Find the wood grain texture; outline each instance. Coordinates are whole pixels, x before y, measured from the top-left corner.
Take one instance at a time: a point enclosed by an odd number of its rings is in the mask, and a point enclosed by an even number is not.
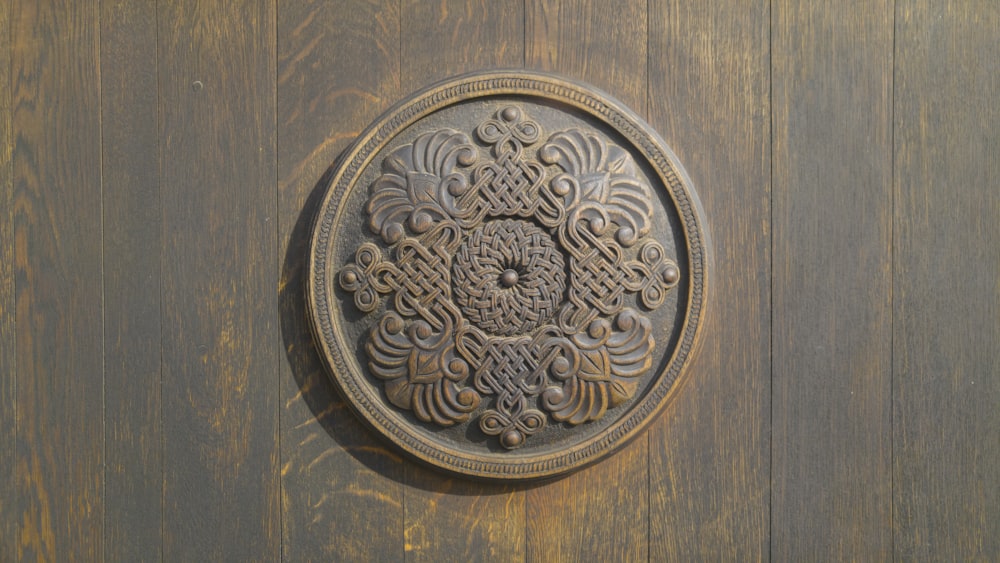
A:
[[[419,467],[407,460],[405,468],[404,509],[404,543],[406,560],[434,562],[492,558],[507,561],[524,560],[524,493],[515,489],[492,485],[476,485]],[[523,62],[524,12],[521,0],[447,0],[431,3],[414,0],[403,0],[400,15],[400,65],[401,87],[405,95],[423,86],[457,74],[492,68],[520,66]]]
[[[893,312],[894,521],[896,558],[905,561],[1000,561],[1000,328],[1000,74],[1000,4],[987,1],[946,3],[915,1],[897,3],[896,42]]]
[[[47,561],[72,559],[102,560],[103,505],[102,332],[101,163],[99,57],[99,14],[96,2],[82,2],[60,8],[31,1],[13,3],[11,27],[13,97],[14,261],[16,296],[16,406],[18,559]]]
[[[277,301],[278,274],[275,127],[275,4],[262,1],[239,5],[177,1],[158,5],[158,59],[161,192],[162,196],[162,388],[164,488],[163,557],[167,560],[274,560],[279,558],[280,526],[277,372],[281,357]]]
[[[15,438],[15,389],[16,324],[14,256],[14,197],[12,159],[12,90],[10,46],[11,2],[1,2],[0,7],[0,561],[13,561],[16,557],[18,519],[15,474],[16,455]]]
[[[332,10],[326,2],[283,2],[278,13],[278,130],[279,246],[285,252],[280,286],[281,323],[287,361],[281,373],[282,560],[394,561],[403,559],[402,462],[399,455],[365,429],[337,393],[313,345],[304,293],[304,275],[314,213],[325,187],[324,172],[360,131],[401,95],[399,84],[399,1],[355,2],[350,9]]]
[[[772,21],[773,147],[773,451],[772,558],[779,560],[888,560],[892,553],[891,520],[891,360],[892,74],[893,14],[890,0],[855,4],[775,2]]]
[[[401,82],[404,92],[409,93],[434,82],[459,74],[480,70],[522,66],[524,59],[524,0],[443,0],[432,2],[420,0],[401,0],[400,54],[401,58]]]
[[[411,463],[406,466],[407,487],[405,501],[405,519],[404,540],[406,561],[417,561],[429,563],[479,561],[525,561],[525,508],[524,493],[514,486],[479,483],[461,479],[448,479],[438,472]]]
[[[611,3],[598,0],[530,0],[526,3],[525,38],[525,67],[557,73],[564,76],[584,81],[604,91],[620,101],[641,116],[646,116],[647,88],[647,2],[643,0],[632,0]]]
[[[0,560],[485,560],[999,560],[1000,554],[1000,187],[1000,6],[992,0],[868,0],[850,3],[773,1],[395,0],[221,2],[112,0],[63,3],[13,0],[0,2]],[[592,83],[644,115],[680,157],[705,208],[715,261],[702,345],[684,387],[646,435],[603,462],[557,481],[513,488],[453,479],[402,458],[358,422],[334,391],[312,346],[300,279],[322,175],[351,139],[389,105],[421,86],[467,71],[524,65]]]
[[[156,19],[155,4],[132,0],[102,3],[101,10],[101,89],[102,133],[105,354],[105,552],[108,560],[137,561],[161,555],[163,467],[161,458],[160,405],[160,278],[161,216],[159,178],[157,112]]]
[[[534,561],[646,561],[648,557],[649,484],[648,479],[648,436],[642,435],[611,458],[554,482],[530,489],[527,494],[527,559]],[[525,66],[581,80],[602,89],[641,115],[646,114],[647,68],[646,0],[621,2],[541,0],[526,2],[525,25]]]
[[[714,260],[701,349],[688,368],[688,381],[650,432],[650,561],[720,560],[757,561],[768,559],[770,366],[770,249],[769,2],[740,0],[705,3],[655,0],[650,3],[649,87],[649,120],[675,152],[688,173],[704,207]]]

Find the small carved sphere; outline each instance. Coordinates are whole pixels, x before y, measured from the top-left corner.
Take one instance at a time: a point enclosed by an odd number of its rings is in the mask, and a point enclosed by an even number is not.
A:
[[[508,449],[512,449],[516,448],[522,444],[524,437],[521,433],[516,430],[511,429],[504,431],[500,438],[502,446]]]
[[[473,389],[467,388],[459,392],[457,397],[459,404],[464,405],[470,405],[474,403],[478,403],[480,399],[479,395]]]
[[[679,279],[679,271],[675,266],[671,265],[666,268],[663,274],[664,281],[668,284],[672,284],[676,283]]]
[[[518,274],[515,270],[511,269],[507,269],[501,274],[500,279],[501,284],[505,287],[510,288],[516,285],[518,281]]]

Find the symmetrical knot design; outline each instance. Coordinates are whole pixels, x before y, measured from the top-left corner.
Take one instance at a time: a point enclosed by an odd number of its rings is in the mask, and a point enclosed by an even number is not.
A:
[[[453,265],[455,300],[468,320],[488,333],[507,336],[531,331],[550,318],[562,302],[565,289],[565,268],[562,254],[545,231],[527,222],[514,220],[492,221],[472,232],[456,253]]]
[[[497,394],[496,408],[486,411],[480,419],[480,427],[487,435],[499,435],[501,445],[509,449],[519,447],[524,439],[542,429],[545,424],[545,415],[540,411],[528,407],[528,397],[541,392],[537,356],[529,338],[512,339],[493,339],[486,341],[479,351],[482,353],[482,361],[475,374],[474,385],[482,394]]]
[[[356,251],[354,261],[341,269],[339,281],[362,313],[377,313],[383,295],[393,295],[365,344],[369,370],[384,383],[387,400],[427,423],[450,427],[477,416],[479,428],[509,450],[518,447],[552,421],[572,426],[600,419],[609,410],[636,396],[641,377],[652,366],[655,344],[651,323],[643,312],[660,307],[681,276],[677,265],[650,235],[654,194],[629,154],[596,131],[571,128],[553,133],[537,150],[530,148],[543,138],[542,127],[512,104],[484,118],[474,132],[477,143],[466,134],[449,128],[424,133],[382,158],[382,174],[371,184],[367,208],[371,229],[385,245],[365,241]],[[484,397],[494,397],[490,405],[479,412]]]

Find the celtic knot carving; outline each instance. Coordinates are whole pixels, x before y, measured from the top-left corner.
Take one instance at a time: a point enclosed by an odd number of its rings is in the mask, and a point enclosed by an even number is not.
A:
[[[339,273],[339,283],[362,313],[381,315],[365,342],[369,371],[384,384],[386,400],[422,421],[444,427],[473,420],[505,449],[516,449],[551,423],[574,426],[601,419],[607,411],[635,397],[642,375],[650,369],[656,344],[647,312],[661,306],[680,278],[680,270],[658,241],[651,239],[654,193],[628,152],[596,131],[570,128],[546,135],[541,126],[516,105],[507,105],[482,118],[472,135],[448,128],[423,133],[382,157],[380,175],[371,183],[367,203],[369,226],[383,243],[363,242]]]
[[[488,333],[507,336],[531,331],[551,317],[563,300],[566,273],[562,254],[545,231],[525,221],[505,220],[491,222],[472,232],[455,256],[453,268],[455,281],[455,300],[468,320]]]

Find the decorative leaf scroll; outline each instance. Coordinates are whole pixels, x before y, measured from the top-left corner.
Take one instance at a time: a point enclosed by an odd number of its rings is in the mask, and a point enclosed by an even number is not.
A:
[[[560,347],[569,357],[563,356],[573,369],[562,369],[552,375],[563,382],[562,387],[551,387],[542,394],[542,403],[555,420],[577,424],[600,419],[608,409],[620,404],[635,395],[638,384],[637,379],[651,367],[651,354],[655,345],[649,320],[633,309],[624,309],[616,318],[614,325],[603,318],[592,321],[586,332],[570,336],[571,347]]]
[[[610,145],[597,135],[576,129],[554,134],[538,153],[543,162],[557,165],[566,172],[552,179],[553,191],[565,196],[567,212],[587,218],[595,235],[603,235],[607,229],[614,229],[616,239],[624,246],[632,246],[641,238],[648,235],[652,218],[653,193],[648,184],[639,178],[633,158],[618,146]]]
[[[407,230],[415,234],[422,234],[440,221],[451,221],[451,213],[445,209],[452,207],[452,193],[461,193],[468,187],[468,176],[457,171],[462,167],[469,167],[477,161],[478,151],[465,134],[449,129],[422,134],[412,143],[398,148],[382,161],[383,173],[371,186],[367,209],[370,216],[370,227],[389,245],[399,241]]]
[[[407,326],[402,317],[391,312],[386,314],[375,329],[366,345],[366,351],[370,359],[369,367],[377,377],[384,380],[387,397],[396,406],[413,411],[417,418],[425,422],[433,422],[441,426],[449,426],[467,419],[470,413],[479,406],[480,396],[470,388],[460,389],[457,384],[468,377],[468,364],[455,355],[455,345],[450,333],[450,326],[436,332],[424,321],[417,321]]]
[[[642,376],[651,368],[655,346],[650,320],[641,312],[659,307],[680,278],[679,268],[651,238],[653,192],[626,151],[594,132],[574,128],[553,133],[538,149],[534,159],[526,149],[543,138],[543,129],[517,106],[507,106],[484,118],[474,132],[478,145],[466,134],[449,128],[424,133],[383,157],[380,176],[371,184],[367,208],[370,228],[387,246],[361,243],[352,262],[341,269],[339,281],[363,313],[377,314],[382,295],[392,295],[365,344],[370,372],[383,383],[387,400],[425,423],[446,427],[475,419],[484,434],[495,437],[504,448],[515,449],[552,422],[572,426],[592,422],[636,396]]]

